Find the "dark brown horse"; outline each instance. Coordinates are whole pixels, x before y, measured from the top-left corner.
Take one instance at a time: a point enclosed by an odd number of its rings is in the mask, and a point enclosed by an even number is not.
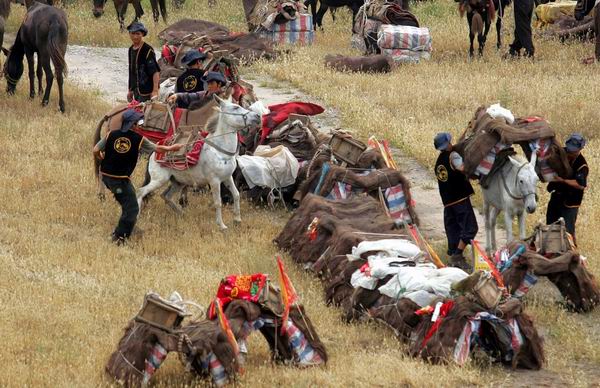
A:
[[[502,44],[501,35],[502,21],[505,9],[511,2],[511,0],[460,0],[459,6],[459,10],[461,17],[466,13],[469,27],[469,34],[470,42],[469,55],[471,58],[474,54],[474,39],[477,35],[479,46],[478,50],[479,56],[482,56],[490,26],[497,14],[496,26],[497,36],[497,48],[500,49]]]
[[[128,6],[131,2],[135,10],[135,16],[134,21],[136,21],[145,14],[141,5],[141,0],[113,0],[114,5],[121,30],[124,30],[125,24],[125,17]],[[153,18],[156,24],[158,21],[161,15],[163,20],[167,24],[167,17],[166,0],[150,0],[153,14]],[[97,18],[101,17],[104,13],[104,7],[107,1],[108,0],[93,0],[93,15]]]
[[[0,0],[0,50],[3,49],[3,41],[5,29],[5,22],[8,17],[10,13],[10,0]]]
[[[14,44],[11,48],[4,69],[4,74],[7,80],[7,93],[15,94],[16,86],[24,71],[23,57],[27,57],[30,85],[30,98],[35,97],[34,78],[34,54],[37,53],[38,65],[38,78],[40,85],[39,92],[42,93],[41,83],[42,69],[46,76],[46,90],[41,102],[44,107],[48,104],[55,74],[59,90],[59,106],[61,113],[65,111],[63,88],[63,75],[67,73],[67,65],[65,59],[68,37],[68,27],[66,14],[63,10],[47,5],[36,2],[29,6],[26,16],[18,32]],[[54,66],[56,74],[52,72],[51,62]]]

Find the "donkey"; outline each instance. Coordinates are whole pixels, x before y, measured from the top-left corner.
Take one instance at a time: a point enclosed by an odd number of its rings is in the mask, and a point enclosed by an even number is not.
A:
[[[135,10],[135,16],[134,21],[136,21],[142,17],[144,13],[141,3],[141,0],[113,0],[113,1],[121,31],[125,30],[125,17],[129,3],[131,3]],[[150,0],[153,14],[153,20],[157,24],[161,15],[164,22],[167,23],[167,17],[166,0]],[[101,17],[104,13],[104,6],[108,0],[93,0],[93,7],[92,12],[95,18]]]
[[[537,185],[539,178],[535,171],[536,157],[537,153],[533,151],[531,161],[527,162],[524,158],[508,157],[509,161],[501,168],[497,170],[489,180],[489,186],[482,189],[484,200],[484,212],[486,231],[486,249],[489,254],[496,250],[496,238],[495,234],[496,220],[500,211],[504,211],[505,225],[507,236],[507,243],[513,241],[512,221],[514,216],[518,216],[519,226],[519,237],[522,241],[526,238],[525,211],[530,214],[536,211],[537,205]]]
[[[25,55],[28,63],[30,87],[30,97],[35,98],[34,77],[34,54],[37,53],[38,65],[38,80],[40,84],[39,92],[42,93],[41,83],[42,69],[46,76],[46,89],[42,101],[43,107],[48,104],[53,81],[56,76],[59,92],[59,107],[61,112],[65,113],[65,108],[63,88],[63,78],[68,72],[65,56],[68,40],[68,24],[65,12],[61,9],[35,2],[28,7],[27,15],[19,30],[14,44],[11,48],[4,69],[4,74],[7,80],[7,89],[8,94],[14,94],[18,83],[24,71],[23,59]],[[54,66],[56,74],[52,72],[51,62]]]
[[[501,35],[502,21],[505,13],[505,9],[511,2],[511,0],[460,0],[459,9],[462,18],[466,11],[469,28],[469,33],[470,43],[469,56],[473,58],[474,52],[474,39],[476,33],[479,46],[478,50],[479,56],[482,56],[490,26],[492,21],[496,18],[497,44],[497,48],[500,49],[502,45]]]
[[[170,181],[172,187],[163,194],[163,198],[168,205],[181,214],[181,207],[172,200],[172,196],[184,186],[210,185],[216,212],[216,222],[221,230],[226,230],[227,226],[223,223],[221,210],[222,204],[221,199],[220,186],[223,182],[232,195],[234,203],[234,222],[241,223],[240,208],[240,197],[232,176],[237,166],[236,157],[238,153],[238,131],[261,124],[261,118],[259,114],[252,112],[215,95],[214,99],[218,103],[217,114],[208,126],[209,134],[206,138],[198,164],[182,171],[161,166],[156,160],[155,153],[150,157],[148,168],[150,182],[139,189],[137,195],[138,203],[141,208],[144,197]]]

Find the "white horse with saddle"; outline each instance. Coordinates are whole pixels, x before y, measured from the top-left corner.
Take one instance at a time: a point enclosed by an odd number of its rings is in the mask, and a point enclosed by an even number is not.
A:
[[[487,188],[482,188],[484,200],[484,211],[486,234],[486,251],[490,253],[496,250],[496,221],[500,212],[504,212],[504,217],[507,243],[513,241],[513,218],[517,215],[519,226],[519,239],[524,240],[526,236],[526,228],[525,219],[526,213],[534,213],[537,207],[537,184],[539,179],[535,170],[536,158],[536,151],[529,162],[524,158],[516,156],[509,156],[508,161],[491,176],[490,175]]]
[[[172,200],[172,196],[186,186],[199,186],[210,185],[214,205],[216,209],[216,222],[221,230],[226,230],[227,226],[223,222],[222,216],[221,187],[221,182],[228,188],[232,195],[234,203],[234,222],[241,223],[240,206],[240,196],[232,176],[237,166],[236,157],[239,151],[238,132],[244,129],[261,124],[261,115],[218,97],[214,96],[217,103],[216,114],[207,127],[208,135],[204,140],[200,158],[197,164],[184,170],[175,169],[158,163],[154,153],[150,158],[148,168],[150,182],[137,190],[137,199],[141,210],[143,198],[157,189],[170,182],[172,186],[163,195],[165,202],[174,209],[181,213],[181,208]]]

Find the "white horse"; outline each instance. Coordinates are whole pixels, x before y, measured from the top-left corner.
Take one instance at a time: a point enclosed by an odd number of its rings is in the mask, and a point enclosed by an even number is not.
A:
[[[165,202],[176,211],[182,213],[181,207],[172,200],[173,194],[180,191],[183,186],[202,186],[207,184],[210,186],[216,211],[216,222],[221,230],[226,230],[227,226],[223,223],[221,210],[222,206],[220,188],[222,182],[227,187],[233,196],[234,204],[234,222],[241,223],[239,192],[235,186],[232,176],[237,165],[236,158],[239,148],[237,132],[245,128],[260,125],[261,121],[260,115],[216,96],[215,99],[218,104],[218,117],[214,130],[207,128],[210,133],[205,139],[200,158],[196,165],[182,171],[163,166],[156,162],[154,153],[150,158],[148,168],[150,182],[138,190],[137,195],[138,203],[141,209],[143,197],[171,181],[171,186],[163,195]]]
[[[515,215],[519,218],[519,238],[522,240],[526,238],[525,211],[530,214],[536,211],[537,205],[537,184],[539,179],[535,171],[536,153],[532,152],[532,160],[528,163],[524,158],[509,157],[509,161],[491,177],[487,188],[482,188],[484,200],[484,212],[486,232],[486,249],[489,254],[496,250],[496,238],[495,234],[496,220],[501,210],[504,212],[505,225],[507,236],[507,243],[513,240],[512,222]]]

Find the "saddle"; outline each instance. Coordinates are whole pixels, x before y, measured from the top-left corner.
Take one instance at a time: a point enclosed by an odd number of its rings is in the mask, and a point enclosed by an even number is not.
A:
[[[514,148],[510,147],[500,151],[497,155],[495,160],[489,173],[481,178],[480,182],[481,188],[488,189],[491,179],[491,177],[495,175],[495,173],[502,169],[507,162],[509,161],[509,157],[516,155]]]

